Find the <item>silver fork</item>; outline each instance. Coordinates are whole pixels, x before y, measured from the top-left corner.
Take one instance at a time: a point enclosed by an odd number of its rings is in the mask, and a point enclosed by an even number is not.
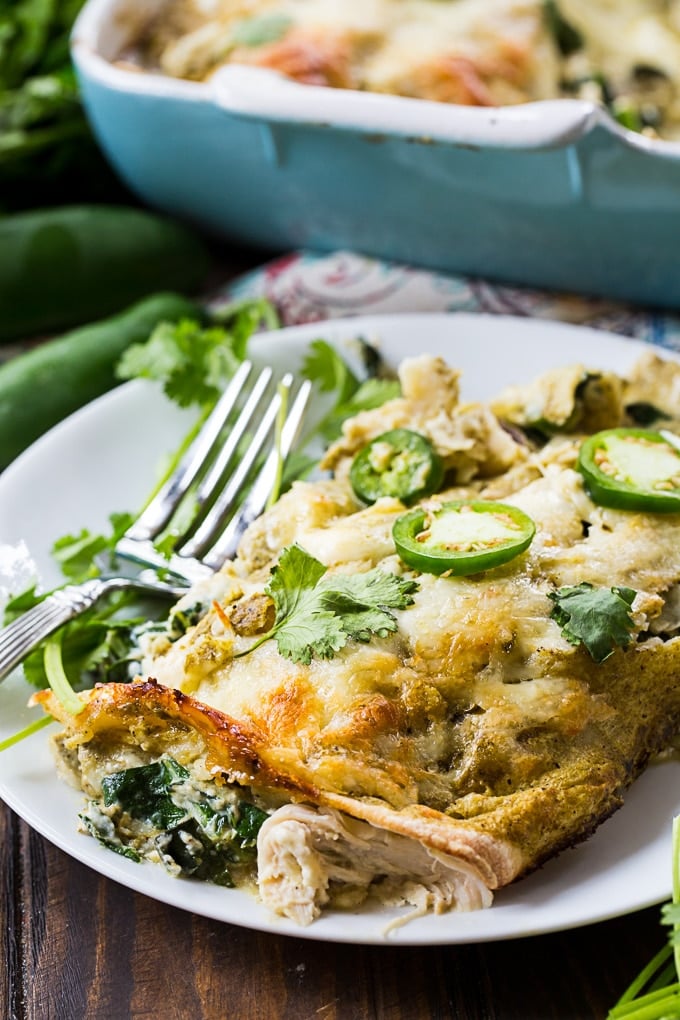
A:
[[[112,559],[116,573],[62,587],[0,631],[0,681],[6,677],[39,644],[59,628],[87,610],[107,594],[128,589],[170,597],[180,597],[195,582],[210,575],[235,554],[241,537],[250,523],[261,513],[276,483],[280,460],[287,456],[298,433],[310,392],[310,382],[303,382],[288,409],[278,443],[273,446],[236,512],[231,513],[280,414],[284,392],[292,393],[293,375],[285,374],[268,403],[264,400],[273,378],[272,368],[261,369],[224,441],[220,441],[253,369],[251,362],[243,362],[175,470],[133,524],[116,543]],[[169,524],[194,483],[195,514],[176,541],[172,555],[166,559],[153,544]],[[255,427],[253,436],[226,483],[222,481],[249,427]]]

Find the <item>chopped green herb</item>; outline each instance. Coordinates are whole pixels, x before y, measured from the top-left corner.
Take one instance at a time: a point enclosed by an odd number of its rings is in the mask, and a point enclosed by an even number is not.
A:
[[[637,592],[626,587],[596,588],[584,581],[577,586],[561,588],[547,595],[555,605],[550,616],[562,627],[562,634],[571,644],[578,645],[583,644],[595,662],[602,662],[612,654],[615,646],[624,647],[630,643],[634,626],[630,610]]]
[[[568,56],[582,48],[585,43],[581,32],[565,19],[556,0],[544,0],[544,8],[548,26],[562,55]]]
[[[95,558],[113,550],[115,544],[127,528],[133,523],[134,517],[128,513],[115,513],[110,515],[111,531],[108,535],[94,534],[87,529],[82,529],[79,534],[63,536],[53,544],[52,553],[64,576],[70,580],[77,583],[99,575],[100,571],[95,562]]]
[[[277,41],[284,36],[293,23],[293,19],[288,15],[281,13],[272,13],[241,20],[234,27],[232,34],[232,40],[235,45],[250,47],[260,46]]]
[[[295,662],[309,664],[313,656],[330,659],[351,640],[366,642],[374,635],[384,637],[397,630],[397,620],[389,610],[405,608],[413,604],[413,593],[418,590],[418,583],[377,569],[354,575],[328,575],[326,566],[296,544],[284,549],[265,590],[274,602],[276,613],[274,626],[242,655],[246,654],[273,637],[281,654]]]

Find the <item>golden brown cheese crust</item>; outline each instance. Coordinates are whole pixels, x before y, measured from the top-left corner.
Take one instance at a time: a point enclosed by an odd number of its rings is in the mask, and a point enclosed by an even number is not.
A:
[[[272,799],[278,795],[293,802],[308,802],[337,809],[380,827],[417,840],[466,864],[490,890],[507,883],[515,876],[519,862],[517,851],[488,833],[477,832],[424,807],[416,805],[399,813],[376,799],[362,801],[319,788],[290,775],[267,746],[267,736],[250,725],[235,720],[178,691],[165,688],[151,680],[128,685],[112,684],[95,688],[82,712],[70,717],[50,691],[42,692],[34,698],[66,726],[66,734],[59,737],[61,759],[74,761],[75,779],[89,796],[99,797],[101,778],[122,762],[128,762],[126,751],[130,747],[137,756],[141,748],[147,760],[155,760],[168,753],[182,765],[197,767],[218,781],[234,782]]]

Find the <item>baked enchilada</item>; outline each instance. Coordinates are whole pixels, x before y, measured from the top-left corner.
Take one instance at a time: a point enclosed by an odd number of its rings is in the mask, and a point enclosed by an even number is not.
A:
[[[460,402],[458,374],[440,359],[423,356],[401,364],[401,396],[349,420],[323,460],[330,477],[296,484],[247,531],[236,559],[182,598],[165,623],[140,637],[143,667],[133,683],[98,685],[73,716],[47,691],[36,696],[65,726],[53,742],[60,770],[87,795],[81,826],[116,852],[160,863],[173,873],[254,888],[269,909],[307,925],[327,907],[352,907],[371,897],[420,912],[488,908],[495,892],[587,836],[620,805],[626,789],[653,756],[669,747],[680,724],[680,513],[680,455],[675,437],[680,367],[650,355],[626,378],[574,365],[502,394],[490,404]]]
[[[564,97],[576,97],[604,104],[624,126],[674,139],[680,132],[680,4],[671,0],[459,0],[242,0],[170,0],[143,34],[137,47],[119,55],[124,64],[158,70],[171,76],[203,81],[225,63],[242,63],[273,69],[299,82],[391,94],[465,105],[500,106]]]

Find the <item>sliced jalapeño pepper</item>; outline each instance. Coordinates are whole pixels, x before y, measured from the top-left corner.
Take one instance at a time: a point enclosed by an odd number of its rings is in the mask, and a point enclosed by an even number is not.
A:
[[[666,512],[680,513],[680,449],[658,432],[646,429],[616,428],[599,432],[585,440],[579,451],[578,466],[584,478],[586,488],[593,501],[604,506],[635,511]]]
[[[435,492],[441,484],[443,477],[443,467],[441,459],[428,439],[415,431],[399,428],[384,433],[375,438],[356,455],[352,463],[349,476],[352,487],[357,497],[370,505],[381,497],[389,496],[397,498],[408,504]]]
[[[520,509],[503,503],[484,501],[452,501],[433,508],[418,507],[399,517],[394,524],[392,532],[398,554],[407,565],[422,572],[435,574],[468,575],[493,568],[509,561],[527,549],[535,534],[535,523]]]

